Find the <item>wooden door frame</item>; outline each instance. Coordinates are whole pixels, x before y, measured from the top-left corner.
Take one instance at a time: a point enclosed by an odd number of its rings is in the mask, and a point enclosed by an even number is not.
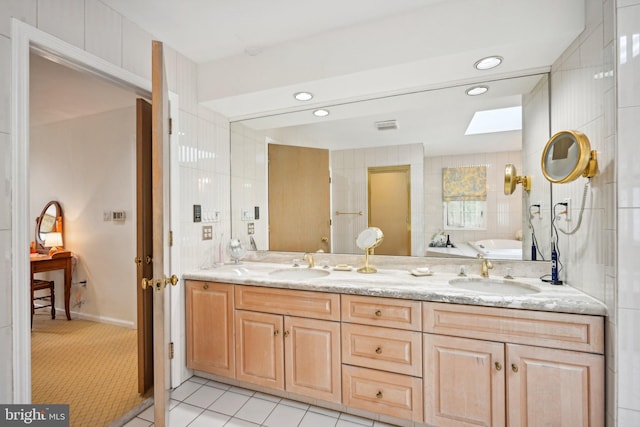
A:
[[[13,403],[26,404],[31,402],[31,323],[29,287],[23,284],[29,282],[29,247],[30,238],[29,199],[30,193],[29,172],[29,84],[30,72],[29,55],[32,48],[38,50],[43,56],[63,62],[77,69],[93,74],[122,86],[151,99],[151,81],[143,78],[12,17],[11,22],[11,135],[12,216],[11,223],[12,232],[11,244],[13,255],[11,259],[12,315],[13,330],[12,335]],[[186,364],[183,352],[177,352],[172,365],[173,387],[186,379]],[[178,289],[171,289],[172,317],[181,319],[175,312],[184,301]],[[171,323],[171,334],[178,349],[182,344],[180,330],[185,326],[183,321]],[[175,274],[180,275],[179,251],[173,250],[171,254],[171,264]],[[172,117],[178,117],[178,96],[170,91]],[[171,206],[172,225],[178,222],[179,205],[172,199]],[[171,168],[170,188],[177,188],[178,180],[177,168]],[[170,156],[172,165],[177,164],[177,144],[172,142]],[[174,130],[178,126],[174,120]]]

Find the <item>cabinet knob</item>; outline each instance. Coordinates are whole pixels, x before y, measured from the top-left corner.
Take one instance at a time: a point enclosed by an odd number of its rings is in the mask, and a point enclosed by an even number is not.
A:
[[[497,371],[501,371],[502,369],[502,364],[499,362],[495,362],[495,368]]]
[[[519,369],[517,364],[513,364],[512,363],[511,368],[514,373],[517,373]]]
[[[375,350],[375,353],[380,354],[382,353],[382,349],[381,347],[377,347]]]
[[[208,284],[204,284],[203,287],[204,290],[206,290],[210,287],[209,286]]]
[[[278,336],[279,334],[279,330],[275,330],[274,332],[274,336]]]
[[[376,395],[377,398],[382,398],[383,396],[382,391],[378,391]]]
[[[289,331],[285,331],[283,335],[284,335],[285,338],[289,336],[290,332]]]
[[[380,310],[376,310],[375,312],[375,316],[379,317],[382,316],[382,311]]]

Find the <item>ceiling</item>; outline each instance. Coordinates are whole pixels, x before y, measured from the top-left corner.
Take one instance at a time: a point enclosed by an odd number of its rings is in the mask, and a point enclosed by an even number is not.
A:
[[[534,2],[494,0],[327,0],[320,2],[297,0],[101,0],[106,4],[197,64],[198,98],[200,103],[234,121],[325,106],[349,104],[359,100],[455,85],[463,87],[472,83],[546,71],[584,27],[584,0],[538,0]],[[121,105],[132,105],[132,94],[48,61],[33,61],[32,82],[38,90],[32,92],[32,124],[44,123],[117,108]],[[505,62],[494,70],[479,71],[472,64],[482,57],[495,54],[503,56]],[[304,103],[294,100],[293,93],[300,90],[312,91],[314,100]]]

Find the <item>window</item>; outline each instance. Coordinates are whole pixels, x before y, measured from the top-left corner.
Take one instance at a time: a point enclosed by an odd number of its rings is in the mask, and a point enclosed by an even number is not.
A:
[[[470,167],[442,168],[443,216],[444,228],[450,230],[462,229],[473,230],[486,229],[486,200],[487,196],[486,185],[486,166],[474,166]]]

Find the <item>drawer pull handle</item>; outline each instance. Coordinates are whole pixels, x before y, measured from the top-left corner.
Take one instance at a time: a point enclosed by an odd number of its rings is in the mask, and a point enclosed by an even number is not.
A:
[[[502,369],[502,364],[499,362],[495,362],[495,367],[497,371],[501,371]]]
[[[380,354],[382,353],[382,349],[381,347],[377,347],[375,350],[375,353]]]
[[[207,290],[209,287],[208,283],[207,285],[206,283],[203,287],[204,290]]]
[[[519,369],[518,366],[519,365],[513,364],[511,366],[513,372],[516,373],[517,373]]]
[[[274,336],[278,336],[279,334],[279,330],[275,330],[274,332]]]
[[[383,396],[382,391],[378,391],[376,395],[377,398],[382,398]]]
[[[289,331],[285,331],[284,334],[284,336],[285,338],[289,336],[290,332]]]
[[[375,316],[380,317],[382,316],[382,311],[380,310],[376,310],[375,312]]]

